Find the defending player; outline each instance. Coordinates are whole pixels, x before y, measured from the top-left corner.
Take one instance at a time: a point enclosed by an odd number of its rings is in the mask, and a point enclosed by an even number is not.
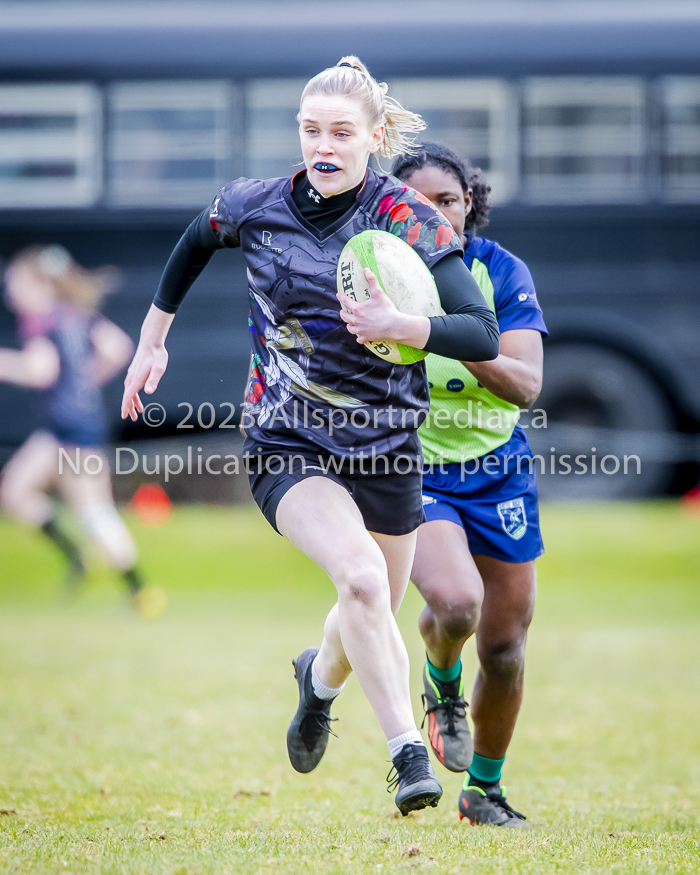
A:
[[[424,474],[423,499],[427,522],[420,527],[412,578],[427,603],[419,623],[428,654],[424,671],[424,697],[433,751],[447,768],[458,773],[469,769],[459,800],[459,812],[473,823],[515,827],[528,826],[524,817],[509,806],[500,787],[501,768],[514,730],[523,695],[525,641],[534,608],[536,579],[535,560],[543,551],[538,512],[536,473],[529,467],[531,454],[525,431],[518,425],[519,409],[531,406],[540,392],[542,377],[542,336],[547,333],[530,274],[524,263],[494,242],[475,236],[474,232],[488,223],[489,191],[480,171],[467,165],[445,146],[427,142],[418,153],[397,159],[393,173],[428,197],[449,220],[465,246],[464,259],[498,318],[501,335],[499,358],[489,362],[457,362],[432,354],[425,360],[431,388],[431,415],[419,432],[429,470]],[[460,657],[465,642],[475,631],[480,665],[472,697],[473,747],[466,715]]]
[[[241,178],[225,186],[185,233],[168,263],[126,380],[122,415],[134,418],[144,409],[138,391],[154,392],[167,364],[165,337],[182,297],[218,248],[242,247],[248,269],[252,355],[245,448],[253,496],[271,525],[323,568],[337,587],[338,601],[326,620],[321,648],[308,648],[295,661],[300,703],[287,735],[291,763],[300,773],[315,769],[327,746],[331,703],[354,670],[384,732],[397,774],[396,804],[403,813],[436,804],[442,793],[413,717],[409,691],[407,654],[394,617],[407,587],[418,525],[422,522],[420,445],[415,430],[427,411],[429,397],[424,366],[391,365],[363,347],[365,340],[392,339],[459,359],[490,359],[498,353],[496,321],[463,262],[460,244],[448,222],[426,199],[367,167],[371,154],[394,155],[412,147],[406,134],[423,128],[422,120],[393,101],[356,58],[350,57],[314,77],[304,88],[300,104],[300,137],[305,169],[291,178],[261,180]],[[372,297],[361,305],[336,290],[336,263],[347,240],[370,227],[385,230],[408,242],[433,271],[446,314],[435,318],[405,316],[395,309],[369,270]]]
[[[113,503],[108,462],[100,448],[106,438],[106,424],[100,387],[114,377],[127,363],[134,349],[130,338],[118,327],[97,312],[98,302],[113,281],[111,271],[88,271],[79,266],[62,246],[29,248],[12,258],[5,275],[6,303],[19,317],[22,350],[0,349],[0,380],[41,391],[42,427],[33,433],[6,465],[0,483],[0,507],[25,524],[41,529],[63,553],[69,564],[69,584],[79,585],[86,573],[79,547],[62,526],[48,494],[55,489],[77,516],[90,538],[101,548],[111,565],[121,573],[132,597],[141,590],[142,582],[136,564],[136,545]],[[80,468],[77,474],[66,461],[59,472],[59,447],[64,447],[74,464],[78,447],[82,457],[95,456],[103,462],[99,471],[97,460],[90,461],[90,472]]]

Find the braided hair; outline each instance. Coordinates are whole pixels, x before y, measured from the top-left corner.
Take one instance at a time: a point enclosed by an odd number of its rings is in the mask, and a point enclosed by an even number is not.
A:
[[[447,147],[436,142],[422,142],[417,148],[415,152],[398,156],[393,163],[392,174],[404,182],[414,173],[427,165],[436,167],[452,175],[460,184],[465,195],[472,190],[472,208],[465,221],[465,231],[473,232],[489,224],[489,214],[491,206],[489,199],[491,188],[487,183],[480,168],[473,167],[468,159],[463,160]]]

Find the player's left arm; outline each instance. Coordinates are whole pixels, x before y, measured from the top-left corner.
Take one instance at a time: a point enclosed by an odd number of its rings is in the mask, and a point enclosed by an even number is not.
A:
[[[487,362],[461,362],[473,374],[482,385],[498,397],[522,408],[529,408],[540,394],[543,374],[543,347],[541,331],[524,328],[504,331],[500,337],[500,352],[495,360]]]
[[[422,194],[399,183],[378,202],[375,217],[377,227],[395,235],[414,249],[432,272],[444,314],[436,316],[413,316],[399,312],[389,300],[371,271],[364,270],[371,294],[369,299],[359,304],[339,291],[338,297],[345,311],[339,314],[360,343],[376,340],[388,339],[459,361],[466,359],[481,361],[494,360],[498,354],[499,344],[498,324],[478,284],[464,263],[461,245],[450,223]]]
[[[127,366],[134,352],[135,347],[130,337],[120,328],[108,319],[100,317],[93,327],[90,335],[94,350],[93,371],[97,385],[102,385],[108,382]]]
[[[359,344],[374,340],[388,339],[460,361],[469,355],[481,361],[494,360],[498,354],[499,331],[497,322],[486,302],[480,288],[465,265],[460,254],[454,252],[446,255],[431,269],[445,315],[433,317],[416,316],[400,313],[385,293],[371,270],[365,268],[364,273],[371,291],[370,298],[360,304],[339,291],[337,297],[345,310],[339,314],[350,332],[356,335]]]

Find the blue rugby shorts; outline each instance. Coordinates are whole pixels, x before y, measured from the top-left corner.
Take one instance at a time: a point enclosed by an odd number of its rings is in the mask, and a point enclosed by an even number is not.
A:
[[[536,474],[535,466],[530,464],[532,455],[525,432],[517,425],[513,435],[505,444],[479,458],[462,463],[451,463],[423,469],[423,506],[427,522],[435,520],[448,520],[461,526],[466,532],[471,553],[484,555],[510,563],[528,562],[542,555],[544,548],[540,529]]]

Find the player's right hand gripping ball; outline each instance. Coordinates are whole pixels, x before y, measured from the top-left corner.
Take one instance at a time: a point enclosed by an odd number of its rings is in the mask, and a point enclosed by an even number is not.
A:
[[[410,315],[436,317],[440,312],[439,296],[431,273],[418,254],[406,243],[394,235],[380,230],[368,230],[356,235],[349,240],[342,251],[337,268],[337,290],[360,302],[370,298],[370,288],[364,273],[365,268],[371,269],[382,288],[400,312]],[[364,345],[379,357],[396,364],[410,364],[420,361],[428,355],[426,351],[390,340],[368,341]]]

